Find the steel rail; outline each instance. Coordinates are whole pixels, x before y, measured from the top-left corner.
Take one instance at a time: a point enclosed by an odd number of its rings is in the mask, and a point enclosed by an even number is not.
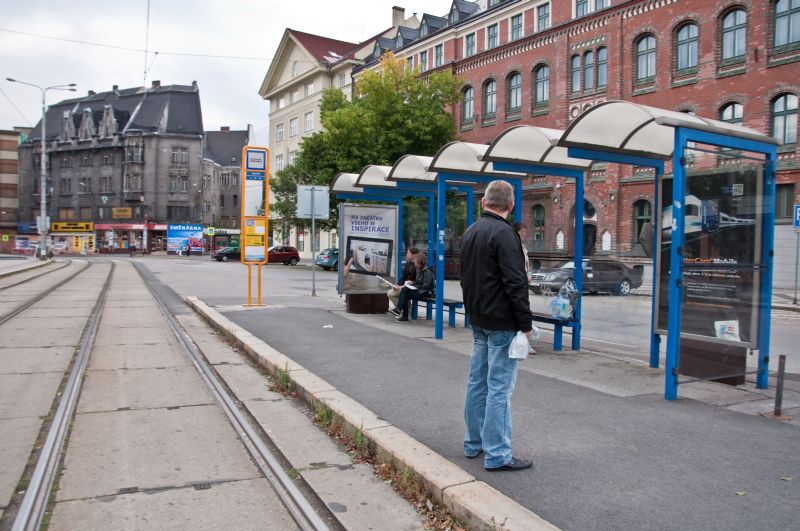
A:
[[[2,325],[23,311],[29,308],[50,294],[57,289],[73,279],[78,275],[84,272],[91,266],[91,262],[87,261],[86,266],[76,272],[68,277],[57,283],[23,304],[0,317],[0,325]]]
[[[69,266],[74,260],[68,259],[65,262],[65,264],[58,267],[41,272],[38,271],[39,268],[32,269],[33,272],[38,272],[38,274],[9,285],[4,286],[0,286],[0,291],[15,287],[28,282],[42,277],[46,275],[65,268]],[[29,271],[22,271],[17,274],[23,274]]]
[[[183,327],[170,312],[161,298],[149,284],[145,281],[159,308],[179,342],[185,350],[198,371],[214,395],[234,429],[253,459],[280,499],[300,529],[326,531],[330,528],[317,513],[283,469],[275,456],[236,405],[236,399],[232,397],[213,370],[209,366],[204,357]]]
[[[111,284],[115,266],[112,261],[107,279],[84,329],[74,363],[43,446],[27,489],[14,520],[11,531],[30,531],[39,529],[47,507],[53,484],[57,475],[64,445],[69,428],[77,403],[85,370],[104,306],[108,290]]]

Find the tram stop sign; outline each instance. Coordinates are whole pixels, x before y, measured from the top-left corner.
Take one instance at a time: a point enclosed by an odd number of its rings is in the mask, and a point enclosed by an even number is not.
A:
[[[800,204],[795,204],[794,207],[793,226],[796,231],[800,231]]]

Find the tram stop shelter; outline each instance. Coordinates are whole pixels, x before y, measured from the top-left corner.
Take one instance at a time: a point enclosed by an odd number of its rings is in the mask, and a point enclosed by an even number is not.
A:
[[[665,399],[676,400],[678,385],[698,380],[745,379],[747,352],[758,351],[757,388],[767,388],[768,378],[774,225],[776,156],[778,141],[751,128],[622,101],[609,101],[597,105],[579,116],[556,142],[572,157],[655,170],[655,204],[651,235],[643,234],[643,241],[652,240],[654,278],[651,317],[650,366],[658,367],[662,335],[667,337]]]

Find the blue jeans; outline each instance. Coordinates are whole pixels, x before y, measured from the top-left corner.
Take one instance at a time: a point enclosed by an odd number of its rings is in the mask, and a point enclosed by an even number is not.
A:
[[[403,318],[408,318],[409,304],[409,300],[418,300],[422,298],[422,293],[418,290],[414,290],[404,287],[401,290],[398,301],[398,308],[401,309]]]
[[[510,403],[515,384],[517,369],[517,360],[508,357],[508,348],[517,331],[494,331],[482,329],[473,325],[473,348],[471,358],[471,368],[467,386],[465,409],[466,432],[464,439],[464,452],[466,456],[476,456],[481,450],[485,451],[484,464],[486,468],[501,467],[512,459],[511,446],[512,427]]]

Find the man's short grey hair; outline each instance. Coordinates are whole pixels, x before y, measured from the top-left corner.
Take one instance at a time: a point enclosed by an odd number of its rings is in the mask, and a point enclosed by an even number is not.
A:
[[[505,181],[495,180],[488,185],[485,191],[484,199],[486,208],[501,211],[509,211],[513,208],[514,200],[514,191],[512,186]]]

